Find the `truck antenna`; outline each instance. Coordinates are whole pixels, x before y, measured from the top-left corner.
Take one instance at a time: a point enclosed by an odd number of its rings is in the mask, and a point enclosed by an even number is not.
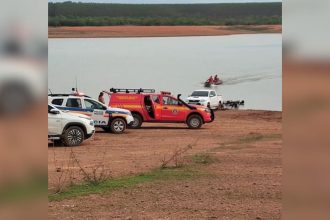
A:
[[[78,93],[78,85],[77,80],[77,76],[75,78],[76,86],[76,90]]]

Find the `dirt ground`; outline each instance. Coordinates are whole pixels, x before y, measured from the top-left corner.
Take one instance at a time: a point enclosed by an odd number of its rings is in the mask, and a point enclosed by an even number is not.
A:
[[[194,168],[201,174],[206,174],[192,179],[154,181],[114,190],[108,193],[95,194],[62,200],[49,202],[49,219],[56,219],[280,219],[281,211],[281,186],[282,166],[281,159],[282,141],[281,112],[242,110],[216,111],[216,119],[213,123],[205,124],[201,130],[191,130],[180,124],[145,124],[141,130],[128,130],[126,134],[118,135],[100,132],[96,134],[93,140],[88,140],[81,146],[72,148],[56,147],[48,147],[49,192],[52,193],[58,186],[60,169],[78,169],[66,165],[73,151],[82,166],[87,168],[102,162],[110,170],[113,177],[143,173],[161,166],[163,158],[169,158],[175,149],[182,148],[192,144],[192,149],[185,152],[185,158],[191,158],[197,154],[210,154],[214,159],[213,163],[195,165]],[[79,182],[81,177],[77,175],[71,178]]]
[[[93,27],[89,26],[75,27],[49,27],[48,30],[49,38],[99,38],[103,37],[107,38],[114,37],[159,37],[182,36],[216,36],[221,35],[244,34],[267,33],[282,33],[282,25],[242,25],[240,26],[107,26]]]

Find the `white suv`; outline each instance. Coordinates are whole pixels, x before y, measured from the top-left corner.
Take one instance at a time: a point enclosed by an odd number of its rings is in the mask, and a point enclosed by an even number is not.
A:
[[[79,116],[70,114],[71,113],[64,112],[51,105],[48,105],[48,140],[60,140],[67,146],[77,146],[81,144],[84,140],[90,138],[95,132],[94,124],[93,120],[83,115]]]
[[[96,127],[100,127],[106,131],[111,131],[112,133],[119,134],[124,132],[127,126],[132,124],[135,121],[130,111],[125,109],[108,107],[105,105],[95,100],[88,96],[82,95],[56,94],[48,94],[48,103],[54,105],[58,108],[62,110],[66,110],[72,113],[77,113],[86,115],[92,118]]]

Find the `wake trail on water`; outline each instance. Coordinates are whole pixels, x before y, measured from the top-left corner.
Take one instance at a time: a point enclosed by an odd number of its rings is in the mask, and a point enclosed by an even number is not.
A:
[[[224,83],[220,85],[235,85],[247,82],[254,82],[263,80],[268,79],[273,79],[279,77],[279,76],[272,74],[262,74],[258,73],[260,74],[250,74],[242,75],[235,77],[230,77],[226,78],[226,77],[221,78],[223,82]],[[204,84],[204,82],[202,82],[200,83]]]

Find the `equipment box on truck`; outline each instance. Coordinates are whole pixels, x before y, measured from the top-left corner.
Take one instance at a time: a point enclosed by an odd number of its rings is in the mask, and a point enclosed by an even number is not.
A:
[[[204,123],[208,123],[214,121],[214,114],[209,108],[202,106],[190,105],[181,100],[179,94],[176,98],[172,96],[170,92],[165,92],[155,93],[155,90],[151,89],[110,89],[110,92],[106,92],[109,96],[109,106],[127,109],[131,111],[134,119],[133,124],[129,127],[134,128],[140,128],[143,122],[172,123],[186,123],[189,128],[200,128]]]

